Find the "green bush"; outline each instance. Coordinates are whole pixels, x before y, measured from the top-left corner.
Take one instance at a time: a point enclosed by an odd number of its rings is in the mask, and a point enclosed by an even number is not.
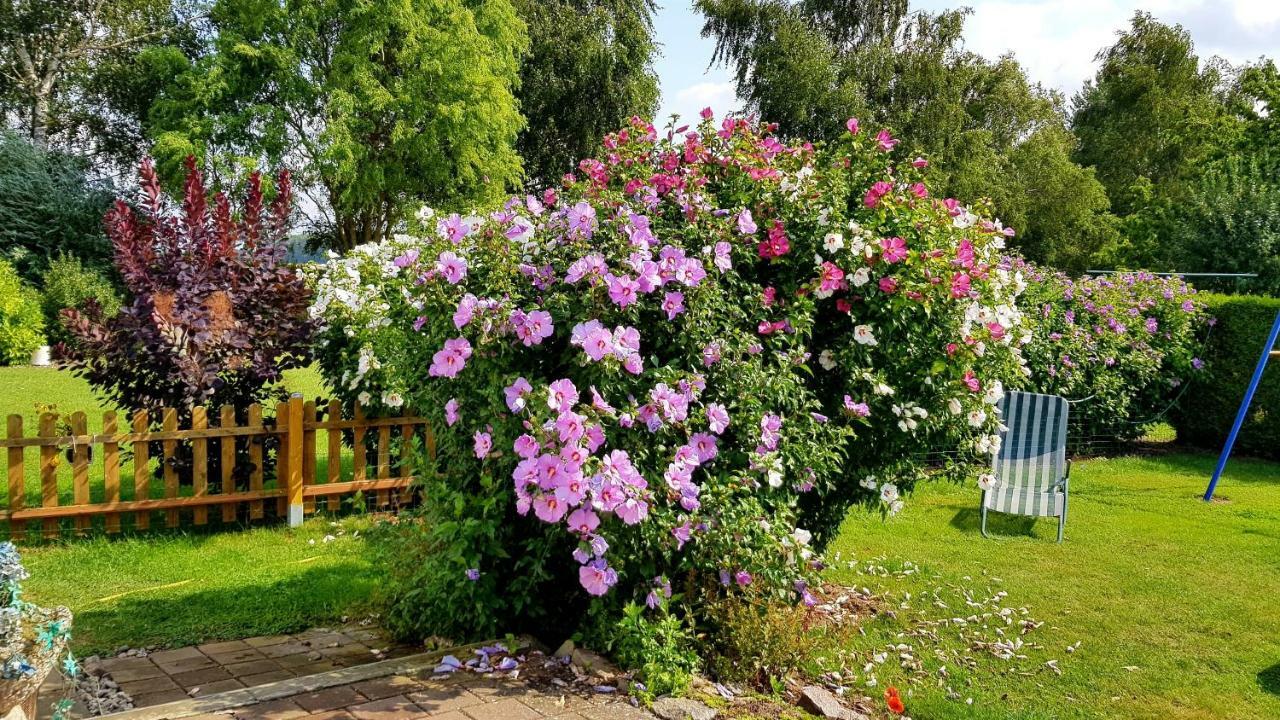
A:
[[[104,317],[114,317],[121,307],[121,299],[116,288],[103,274],[85,266],[78,257],[62,254],[53,259],[43,276],[43,291],[42,306],[49,343],[70,341],[71,335],[62,325],[59,315],[63,308],[82,308],[86,300],[93,299],[100,307]]]
[[[1213,448],[1221,448],[1230,429],[1270,329],[1280,308],[1280,298],[1201,294],[1199,298],[1207,303],[1209,314],[1217,319],[1204,350],[1205,372],[1198,374],[1182,399],[1173,418],[1179,442]],[[1235,446],[1235,454],[1280,458],[1280,362],[1272,360],[1250,407],[1250,412]]]
[[[641,686],[633,687],[633,694],[647,702],[660,695],[683,694],[689,689],[694,675],[700,668],[700,657],[691,648],[693,644],[693,632],[683,624],[676,615],[664,612],[651,617],[646,612],[646,605],[631,603],[623,608],[622,618],[616,623],[613,649],[617,658],[625,667],[634,669]],[[662,601],[648,603],[656,610]]]
[[[73,154],[41,150],[16,134],[0,131],[0,259],[8,260],[25,281],[36,282],[58,250],[81,257],[89,267],[110,267],[111,247],[103,230],[103,215],[110,207],[115,194],[111,182],[93,177],[89,160]]]
[[[0,260],[0,365],[26,363],[34,350],[44,343],[43,322],[39,293],[22,283],[14,267],[4,260]]]

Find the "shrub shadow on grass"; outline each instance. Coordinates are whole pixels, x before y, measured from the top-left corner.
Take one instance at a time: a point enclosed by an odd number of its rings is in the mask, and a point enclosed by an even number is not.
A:
[[[1037,518],[993,512],[988,512],[987,530],[988,534],[994,537],[1017,535],[1032,537],[1036,537],[1035,528]],[[981,512],[978,507],[960,509],[949,522],[954,528],[977,535],[981,533]]]
[[[1257,675],[1257,681],[1261,689],[1270,694],[1280,696],[1280,662],[1261,671]]]
[[[92,602],[75,612],[73,623],[76,630],[78,651],[92,650],[103,651],[122,645],[137,647],[152,645],[176,646],[262,635],[285,634],[341,619],[368,607],[375,580],[370,570],[355,563],[313,568],[282,581],[183,593],[180,588],[162,587],[146,590],[104,602]]]

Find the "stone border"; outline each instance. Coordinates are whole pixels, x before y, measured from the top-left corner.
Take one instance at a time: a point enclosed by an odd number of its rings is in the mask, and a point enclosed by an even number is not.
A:
[[[476,643],[327,671],[311,675],[288,679],[257,686],[215,693],[202,697],[143,707],[102,716],[94,720],[170,720],[232,709],[396,674],[410,674],[426,668],[434,668],[445,655],[470,656],[474,650],[492,643]]]

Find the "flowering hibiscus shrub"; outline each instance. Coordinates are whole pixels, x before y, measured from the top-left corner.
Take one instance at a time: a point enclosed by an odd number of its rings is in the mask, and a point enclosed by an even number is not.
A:
[[[559,188],[511,201],[487,215],[436,217],[425,209],[419,234],[363,247],[314,271],[315,314],[325,327],[319,361],[339,392],[394,414],[408,407],[437,421],[438,461],[423,466],[423,520],[402,522],[383,547],[391,571],[389,622],[401,631],[473,636],[536,625],[545,634],[557,622],[579,625],[587,598],[601,627],[612,627],[628,601],[671,610],[696,623],[698,603],[744,588],[779,600],[810,602],[807,585],[821,564],[814,552],[851,503],[864,498],[896,513],[902,492],[926,472],[917,448],[945,444],[954,451],[944,471],[960,474],[995,450],[997,419],[991,408],[1020,366],[1019,272],[997,266],[1008,231],[976,209],[929,196],[923,159],[895,167],[890,134],[864,134],[852,119],[842,140],[827,147],[783,143],[765,126],[732,117],[715,126],[707,112],[698,128],[659,133],[640,119],[607,138],[601,158],[584,160]]]
[[[1197,355],[1209,320],[1195,290],[1180,278],[1163,278],[1141,272],[1075,279],[1013,259],[1008,264],[1026,277],[1030,288],[1020,297],[1031,339],[1023,348],[1030,375],[1026,384],[1035,391],[1061,395],[1073,401],[1071,441],[1078,444],[1135,439],[1161,419],[1180,394],[1183,385],[1204,365]]]

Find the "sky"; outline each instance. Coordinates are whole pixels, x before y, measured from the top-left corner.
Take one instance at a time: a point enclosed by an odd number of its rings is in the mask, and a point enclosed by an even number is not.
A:
[[[1096,71],[1094,55],[1112,43],[1136,10],[1146,10],[1163,22],[1182,24],[1190,33],[1202,60],[1217,54],[1233,63],[1252,61],[1263,55],[1280,60],[1280,0],[992,0],[912,0],[912,10],[934,11],[968,5],[973,11],[965,27],[966,48],[993,59],[1011,51],[1026,69],[1031,80],[1059,89],[1069,97]],[[661,5],[655,20],[656,35],[662,44],[662,55],[655,64],[661,82],[662,100],[657,125],[661,126],[672,112],[692,120],[703,107],[711,107],[719,115],[739,108],[730,71],[722,66],[709,67],[715,43],[700,36],[702,21],[688,0],[658,0]]]

